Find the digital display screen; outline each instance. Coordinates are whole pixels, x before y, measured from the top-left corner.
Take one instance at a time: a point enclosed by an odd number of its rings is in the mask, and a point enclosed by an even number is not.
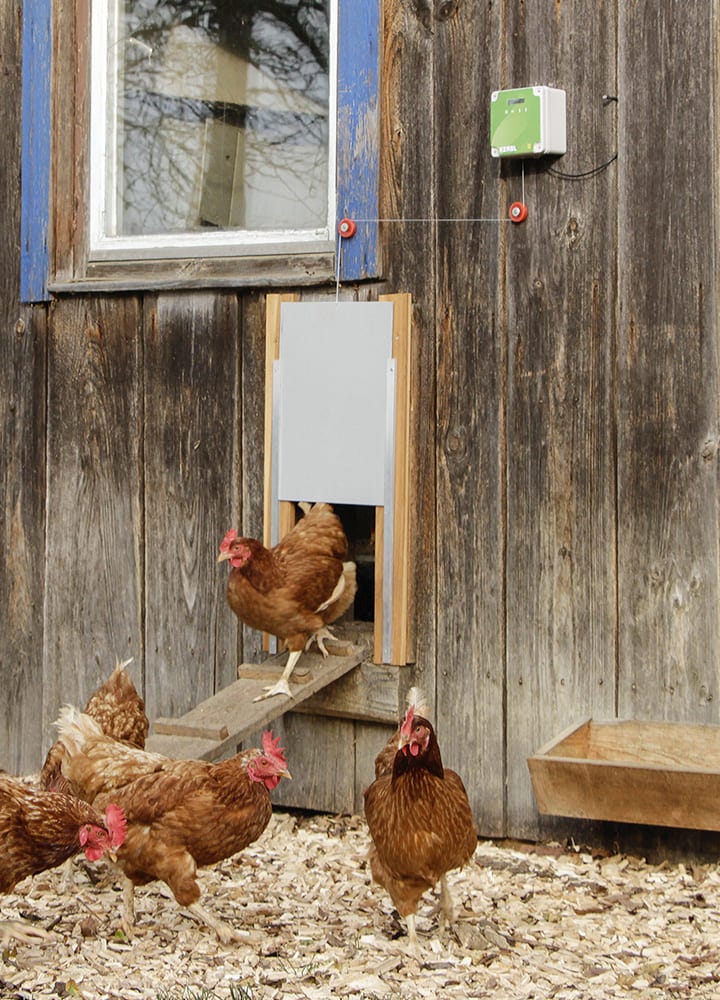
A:
[[[516,105],[525,103],[525,98],[515,98],[513,99],[508,99],[507,104],[510,105]]]

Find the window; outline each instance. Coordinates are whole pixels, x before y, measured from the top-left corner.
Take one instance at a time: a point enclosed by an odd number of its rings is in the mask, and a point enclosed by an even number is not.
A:
[[[32,98],[23,134],[52,138],[52,186],[45,180],[30,146],[23,162],[23,246],[50,254],[44,275],[41,255],[23,267],[23,300],[74,289],[213,285],[293,285],[332,279],[336,270],[337,222],[346,215],[360,220],[356,237],[343,243],[342,277],[352,279],[377,275],[379,0],[77,0],[51,8],[51,0],[24,0],[26,31],[34,19],[53,16],[55,121],[50,121],[50,96],[37,96],[37,77],[48,72],[36,45],[25,49],[24,94]],[[91,22],[89,61],[76,34]],[[67,128],[66,114],[76,115],[75,128]]]
[[[240,246],[246,251],[271,250],[278,244],[304,243],[327,248],[334,211],[334,150],[329,132],[334,131],[336,35],[331,0],[287,0],[283,3],[259,0],[94,0],[91,123],[91,258],[105,255],[121,257],[129,251],[149,256],[187,254],[188,248],[204,254],[221,253]]]

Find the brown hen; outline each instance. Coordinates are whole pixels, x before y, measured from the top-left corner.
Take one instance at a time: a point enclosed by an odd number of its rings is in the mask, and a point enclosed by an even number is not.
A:
[[[351,606],[357,591],[355,562],[347,561],[348,542],[340,520],[327,502],[312,505],[300,504],[305,514],[277,545],[269,550],[257,539],[239,537],[235,530],[228,531],[221,544],[218,561],[229,560],[231,567],[227,589],[228,604],[240,620],[248,626],[272,634],[283,641],[290,654],[281,678],[255,701],[279,694],[290,696],[289,678],[302,652],[315,639],[323,655],[327,655],[323,640],[333,634],[325,627],[336,620]]]
[[[123,842],[125,835],[125,818],[115,804],[107,804],[105,817],[88,804],[62,792],[34,788],[4,773],[0,774],[0,892],[10,892],[22,879],[60,865],[83,850],[88,861],[96,861],[107,852],[115,851]],[[30,928],[25,935],[23,925],[6,923],[0,926],[0,939],[6,940],[11,936],[21,939],[36,937],[38,933]]]
[[[241,938],[232,928],[209,914],[199,902],[198,868],[233,856],[258,838],[271,818],[270,792],[283,777],[290,777],[283,751],[269,732],[263,733],[263,749],[249,749],[217,764],[199,760],[176,760],[130,747],[107,737],[95,720],[69,706],[62,709],[58,723],[59,739],[65,750],[62,761],[63,775],[98,809],[111,800],[119,804],[127,817],[127,836],[117,861],[125,876],[123,925],[129,934],[134,920],[134,887],[160,879],[170,887],[177,901],[214,930],[223,942]]]
[[[445,874],[467,863],[473,855],[477,842],[477,835],[463,782],[455,772],[443,766],[440,751],[432,724],[417,710],[428,711],[424,707],[425,699],[417,689],[412,689],[409,696],[409,707],[397,733],[376,758],[376,779],[365,791],[365,813],[372,841],[369,856],[372,878],[387,890],[400,915],[406,919],[410,944],[415,952],[418,947],[415,916],[421,895],[441,882],[440,907],[443,920],[452,920],[452,902]]]
[[[149,721],[145,712],[145,704],[124,668],[132,661],[119,662],[106,681],[91,695],[83,711],[96,720],[106,735],[138,748],[144,748],[149,728]],[[60,743],[56,742],[49,750],[39,777],[41,786],[48,789],[68,790],[61,774],[61,759],[64,751]]]

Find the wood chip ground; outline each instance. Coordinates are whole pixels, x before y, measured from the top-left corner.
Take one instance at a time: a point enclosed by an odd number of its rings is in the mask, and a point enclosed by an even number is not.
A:
[[[408,953],[406,936],[385,893],[371,883],[366,863],[368,836],[363,819],[276,813],[261,839],[240,855],[201,872],[202,902],[245,934],[243,943],[225,946],[177,905],[160,883],[136,890],[137,932],[130,942],[117,933],[121,898],[106,866],[75,863],[74,887],[64,890],[62,869],[24,880],[15,893],[0,898],[0,919],[28,919],[50,931],[50,938],[37,944],[15,944],[0,957],[0,996],[18,998],[75,997],[132,1000],[191,997],[273,1000],[341,998],[417,998],[521,1000],[602,998],[720,998],[720,867],[654,866],[627,855],[600,859],[586,853],[544,848],[523,850],[481,841],[470,865],[450,877],[457,913],[453,931],[440,931],[429,894],[419,910],[420,961]]]

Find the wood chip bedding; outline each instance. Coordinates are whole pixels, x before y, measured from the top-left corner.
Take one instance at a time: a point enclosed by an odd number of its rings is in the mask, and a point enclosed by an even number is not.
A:
[[[449,876],[457,913],[453,930],[440,932],[429,894],[418,911],[421,961],[409,954],[405,932],[386,894],[370,882],[366,861],[368,831],[362,818],[300,815],[276,812],[262,837],[240,855],[201,872],[202,903],[245,933],[245,942],[225,946],[178,905],[159,882],[136,891],[136,933],[129,942],[117,933],[122,900],[108,866],[75,862],[74,885],[65,891],[61,869],[23,881],[15,893],[0,898],[0,919],[28,919],[49,932],[47,940],[7,947],[0,958],[0,997],[24,1000],[64,996],[127,1000],[292,1000],[441,997],[445,1000],[492,997],[513,1000],[608,998],[720,998],[720,868],[655,865],[627,856],[596,858],[587,853],[543,848],[525,850],[481,841],[470,866]]]

